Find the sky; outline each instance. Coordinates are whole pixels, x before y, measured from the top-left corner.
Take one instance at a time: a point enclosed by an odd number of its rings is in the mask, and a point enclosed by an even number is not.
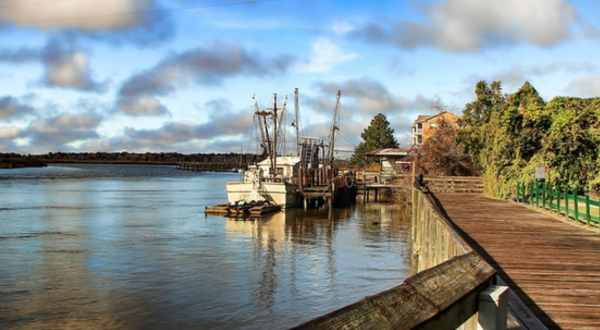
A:
[[[291,134],[294,117],[294,88],[299,89],[300,129],[302,135],[327,137],[332,125],[337,90],[341,90],[336,144],[339,157],[346,158],[361,141],[360,135],[377,113],[385,114],[401,146],[409,147],[410,126],[419,114],[433,114],[441,108],[461,114],[465,104],[474,100],[477,81],[501,81],[505,93],[514,93],[528,80],[547,102],[556,96],[600,97],[600,0],[439,0],[435,1],[271,0],[0,0],[0,151],[33,154],[52,152],[165,152],[198,153],[258,152],[253,114],[256,101],[260,109],[271,107],[276,92],[280,109],[287,95],[285,127]]]

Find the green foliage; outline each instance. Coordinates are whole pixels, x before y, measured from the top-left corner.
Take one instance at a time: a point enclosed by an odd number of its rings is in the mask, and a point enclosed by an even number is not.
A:
[[[502,95],[501,82],[493,82],[490,86],[481,80],[476,87],[477,100],[466,105],[463,118],[459,121],[461,128],[455,135],[463,150],[468,153],[481,169],[488,195],[504,198],[511,196],[516,190],[516,182],[528,182],[533,180],[535,167],[547,167],[549,170],[546,175],[547,180],[553,184],[558,184],[582,191],[587,188],[597,192],[600,187],[600,170],[598,163],[600,156],[600,98],[588,99],[557,97],[546,104],[533,87],[527,82],[513,95]]]
[[[365,129],[361,135],[363,141],[355,148],[354,153],[350,161],[354,165],[365,165],[367,161],[365,153],[383,148],[398,148],[398,144],[394,136],[394,129],[390,128],[390,124],[385,115],[378,113],[371,121],[369,126]]]

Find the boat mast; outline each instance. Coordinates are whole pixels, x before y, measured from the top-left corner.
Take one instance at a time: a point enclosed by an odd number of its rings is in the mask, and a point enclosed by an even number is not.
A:
[[[331,168],[333,168],[334,148],[335,130],[339,128],[337,127],[336,123],[336,119],[338,115],[339,109],[339,103],[341,95],[341,90],[338,90],[337,92],[334,110],[334,116],[332,122],[330,146],[329,155],[329,160]]]
[[[272,164],[272,173],[273,177],[275,177],[277,173],[276,174],[277,166],[276,168],[277,138],[277,95],[278,94],[274,93],[274,98],[273,119],[273,146],[272,148],[273,152],[271,166]]]
[[[261,116],[263,121],[261,122],[260,118],[258,119],[259,129],[259,130],[261,134],[262,142],[267,151],[267,153],[269,157],[270,158],[272,154],[270,138],[268,133],[266,117],[267,113],[264,111],[261,112],[259,108],[258,103],[254,95],[253,98],[255,101],[255,115]],[[265,136],[266,133],[266,138]]]
[[[294,95],[295,93],[295,114],[294,123],[296,138],[296,156],[298,157],[300,156],[299,141],[299,119],[298,121],[299,113],[299,95],[298,88],[295,88]]]

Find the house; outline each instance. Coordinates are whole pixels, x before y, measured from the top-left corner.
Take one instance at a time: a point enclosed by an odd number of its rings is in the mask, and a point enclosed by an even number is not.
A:
[[[441,121],[444,120],[453,125],[458,125],[457,120],[461,117],[456,114],[452,112],[448,111],[443,111],[434,115],[419,115],[413,124],[411,129],[412,139],[412,147],[418,147],[422,146],[425,141],[429,138],[434,135],[436,129],[438,128]]]
[[[365,153],[365,156],[370,157],[375,157],[379,158],[381,166],[381,174],[400,174],[408,172],[410,168],[410,162],[406,160],[411,150],[410,149],[392,148],[384,148]]]

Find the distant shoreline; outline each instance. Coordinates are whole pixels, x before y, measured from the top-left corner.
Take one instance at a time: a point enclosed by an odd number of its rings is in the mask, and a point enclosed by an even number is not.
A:
[[[36,158],[10,158],[8,159],[0,159],[0,169],[12,169],[16,168],[35,167],[44,167],[48,165],[44,160]]]
[[[177,165],[179,162],[165,161],[167,162],[153,161],[113,161],[109,160],[105,161],[99,160],[51,160],[45,162],[48,164],[73,164],[77,163],[86,164],[121,164],[125,165],[129,164],[134,165]]]
[[[176,165],[185,162],[208,164],[212,166],[233,168],[234,167],[239,167],[244,164],[252,164],[263,160],[265,156],[256,154],[244,153],[233,153],[219,154],[215,153],[197,154],[182,154],[174,152],[148,153],[110,152],[52,152],[45,154],[25,155],[14,153],[0,153],[0,168],[5,168],[40,167],[52,163],[64,164],[75,163],[98,164],[119,164],[152,165]]]
[[[132,165],[169,165],[174,166],[178,164],[177,162],[170,162],[148,161],[144,162],[136,161],[112,161],[90,160],[89,161],[83,160],[53,160],[49,161],[38,159],[32,160],[26,159],[4,159],[0,160],[0,169],[12,169],[32,167],[45,167],[51,164],[109,164]]]

